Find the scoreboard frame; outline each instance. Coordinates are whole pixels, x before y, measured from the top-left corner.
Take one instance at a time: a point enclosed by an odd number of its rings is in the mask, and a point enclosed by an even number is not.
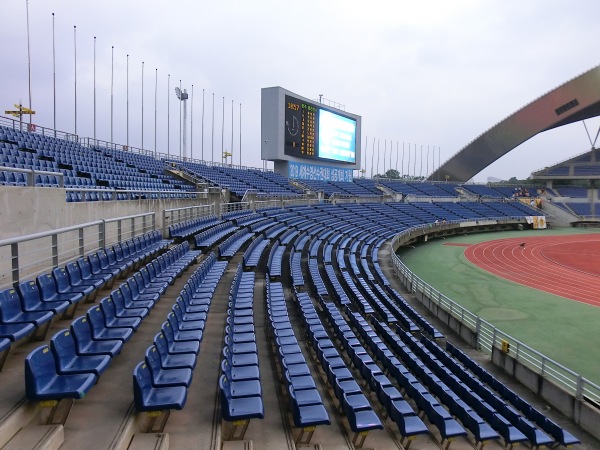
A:
[[[359,171],[361,164],[361,116],[356,115],[318,102],[313,101],[280,87],[262,88],[261,95],[261,156],[263,160],[275,161],[276,171],[282,173],[287,171],[288,162],[295,162],[305,164],[315,164]],[[354,146],[354,163],[342,159],[321,158],[318,154],[319,124],[318,115],[321,110],[330,112],[337,117],[355,122]]]

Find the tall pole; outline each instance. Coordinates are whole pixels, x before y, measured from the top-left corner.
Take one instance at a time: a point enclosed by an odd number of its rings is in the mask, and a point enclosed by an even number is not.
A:
[[[154,103],[154,154],[156,158],[157,150],[157,101],[158,79],[158,70],[159,69],[155,68],[155,82]]]
[[[126,58],[126,144],[128,148],[129,146],[129,56],[127,53]]]
[[[167,119],[168,117],[167,124],[167,154],[170,155],[170,74],[168,74],[168,93],[167,97],[168,101],[168,105],[167,112],[168,110]]]
[[[426,168],[426,174],[429,174],[429,158],[430,148],[429,144],[427,150],[427,154],[426,163],[427,161]]]
[[[409,141],[408,148],[408,153],[407,170],[407,174],[410,179],[410,175],[411,157],[411,144]]]
[[[416,176],[416,170],[417,152],[417,145],[415,144],[414,148],[414,152],[413,169],[413,178],[417,177]]]
[[[404,178],[404,166],[405,148],[405,144],[403,141],[403,150],[402,157],[401,174],[401,178]]]
[[[396,170],[398,173],[398,168],[399,152],[399,143],[397,140],[397,150],[396,154],[397,152],[396,165]],[[399,176],[401,175],[399,172]]]
[[[30,1],[26,0],[26,10],[27,32],[27,40],[28,62],[28,80],[29,102],[29,108],[30,112],[29,117],[30,130],[31,130],[32,118],[31,110],[32,108],[32,100],[31,77],[31,59],[30,44],[29,21],[29,2]]]
[[[187,90],[184,89],[181,93],[181,103],[183,103],[183,133],[182,137],[183,145],[183,161],[187,160],[187,99],[188,95],[187,94]]]
[[[440,175],[439,171],[441,166],[441,149],[442,148],[438,147],[438,182],[440,179]]]
[[[110,129],[111,143],[115,142],[113,140],[114,110],[114,45],[111,48],[111,92],[110,96],[111,100],[110,113]]]
[[[389,170],[392,170],[392,158],[393,146],[393,142],[394,141],[390,140],[390,155],[389,153],[390,159]]]
[[[96,131],[96,38],[94,35],[94,50],[93,55],[94,53],[93,74],[93,85],[94,83],[93,90],[93,131],[94,141],[96,141],[96,136],[97,138]]]
[[[179,111],[180,115],[179,116],[179,153],[180,159],[182,156],[182,101],[180,97],[179,107],[180,105]],[[179,89],[181,94],[179,95],[182,95],[181,86],[181,81],[180,79]]]
[[[191,97],[191,101],[190,122],[190,160],[193,160],[193,111],[194,91],[194,87],[192,83]]]
[[[224,149],[224,119],[225,115],[224,106],[224,95],[222,98],[222,128],[221,132],[222,136],[222,146],[221,150],[222,156],[222,161],[223,163]]]
[[[423,145],[421,145],[420,158],[420,177],[422,177],[423,165]]]
[[[56,14],[52,13],[52,38],[53,60],[53,119],[54,133],[54,137],[56,137],[56,131],[57,127],[56,122],[56,69],[55,46],[55,15]]]
[[[374,164],[375,146],[375,138],[373,138],[372,151],[372,156],[371,173],[371,179],[373,179],[373,172]]]
[[[240,106],[239,128],[239,162],[240,168],[242,165],[242,116],[242,103],[240,102],[239,108]]]
[[[378,139],[377,144],[377,167],[376,171],[377,171],[376,175],[379,175],[379,166],[380,148],[380,139]]]
[[[383,164],[383,174],[385,177],[386,171],[386,162],[387,144],[387,138],[384,142],[384,147]]]
[[[201,131],[201,160],[204,161],[204,128],[205,108],[205,90],[203,87],[202,94],[202,110]]]
[[[233,166],[233,155],[234,135],[234,130],[233,132],[234,125],[234,102],[232,99],[231,116],[231,145],[230,149],[231,157],[231,163]]]
[[[74,134],[77,135],[77,57],[76,36],[76,26],[74,26]]]
[[[211,162],[214,162],[214,93],[213,91],[212,98],[212,123],[211,142]]]
[[[144,149],[144,63],[142,60],[141,85],[141,148]]]

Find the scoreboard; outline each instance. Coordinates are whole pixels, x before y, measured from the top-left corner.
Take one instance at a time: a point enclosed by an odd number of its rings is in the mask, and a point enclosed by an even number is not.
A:
[[[361,117],[317,101],[313,101],[280,87],[269,87],[261,89],[261,156],[263,160],[273,161],[275,171],[286,176],[291,175],[293,167],[302,167],[314,173],[331,173],[350,172],[345,177],[352,177],[351,171],[360,169],[361,155],[360,143],[361,137]]]
[[[285,95],[284,154],[294,157],[327,160],[352,164],[356,162],[356,119],[328,109],[319,104],[306,101],[289,95]]]

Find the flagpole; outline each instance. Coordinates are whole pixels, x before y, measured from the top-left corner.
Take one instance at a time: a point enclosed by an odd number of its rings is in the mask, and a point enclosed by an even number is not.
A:
[[[193,160],[193,112],[194,90],[194,86],[192,83],[191,88],[191,98],[190,119],[190,160]]]
[[[97,138],[96,131],[96,87],[96,36],[94,36],[94,49],[93,80],[93,116],[94,114],[93,121],[93,125],[94,141],[96,141],[96,136]],[[96,142],[93,143],[96,144]]]
[[[168,74],[168,93],[167,97],[168,101],[168,107],[167,109],[168,113],[167,128],[167,153],[169,157],[170,155],[170,74]]]
[[[74,26],[74,134],[77,135],[77,58],[76,37],[76,26]]]
[[[231,156],[231,163],[233,166],[233,155],[234,135],[234,102],[232,99],[231,118],[231,146],[230,150]]]
[[[32,100],[31,77],[31,59],[30,44],[29,11],[29,2],[30,1],[26,0],[26,9],[27,31],[27,40],[28,62],[28,80],[29,102],[29,118],[30,130],[31,132],[32,116]],[[22,111],[19,112],[22,113]]]
[[[222,156],[222,162],[223,164],[224,145],[224,116],[225,118],[224,103],[225,98],[223,95],[222,100],[222,134],[222,146],[221,150]]]
[[[242,105],[241,101],[239,106],[240,106],[239,129],[239,160],[240,168],[242,165]]]
[[[179,117],[179,153],[180,159],[182,156],[182,102],[180,98],[179,104],[180,108],[179,109],[180,114]],[[179,89],[181,93],[182,92],[181,88],[182,84],[180,79]]]
[[[141,148],[144,149],[144,62],[142,61],[141,93]]]
[[[155,68],[155,90],[154,107],[155,105],[154,112],[154,154],[156,158],[157,150],[157,101],[158,79],[158,70],[159,69]]]
[[[215,162],[215,94],[213,91],[213,116],[212,131],[210,135],[211,145],[211,154],[210,158],[211,162]]]
[[[126,144],[128,148],[129,146],[129,56],[127,53],[126,58]]]
[[[205,108],[205,90],[203,87],[202,94],[202,110],[201,131],[201,160],[204,161],[204,128]]]
[[[55,15],[56,14],[52,13],[52,38],[53,60],[53,117],[54,133],[54,137],[56,137],[56,128],[57,130],[56,121],[56,69],[55,46]]]
[[[110,119],[110,125],[111,145],[114,141],[113,139],[114,137],[113,131],[114,121],[114,65],[114,46],[111,46],[111,93],[110,98],[111,96]]]

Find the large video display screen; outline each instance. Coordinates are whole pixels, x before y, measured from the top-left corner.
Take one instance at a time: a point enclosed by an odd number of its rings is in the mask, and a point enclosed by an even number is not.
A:
[[[286,95],[285,100],[285,118],[284,127],[285,144],[284,153],[289,156],[332,161],[352,164],[356,162],[356,120],[325,108],[317,103],[311,103]]]

